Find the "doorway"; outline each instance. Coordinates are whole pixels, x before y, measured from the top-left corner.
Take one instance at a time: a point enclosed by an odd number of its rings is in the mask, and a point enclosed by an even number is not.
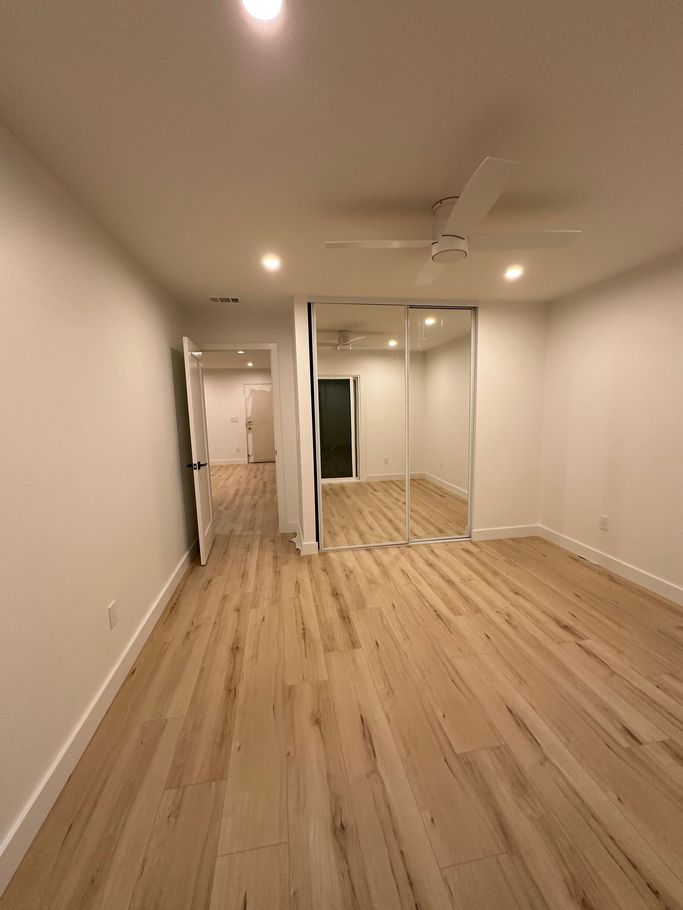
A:
[[[190,419],[193,463],[187,466],[195,472],[195,489],[199,528],[207,525],[206,515],[210,513],[212,535],[200,535],[200,554],[202,565],[206,562],[214,536],[226,535],[231,537],[247,535],[272,536],[288,531],[284,503],[283,468],[281,454],[281,424],[277,345],[268,343],[237,345],[196,344],[184,338],[184,345],[191,353],[191,361],[186,360],[189,393],[191,378],[193,393]],[[195,450],[202,456],[195,459]]]

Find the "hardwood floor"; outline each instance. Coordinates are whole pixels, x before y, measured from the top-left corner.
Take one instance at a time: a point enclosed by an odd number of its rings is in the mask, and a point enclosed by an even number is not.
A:
[[[539,539],[346,551],[300,559],[289,541],[275,533],[274,466],[257,465],[214,470],[220,533],[206,568],[192,565],[0,902],[1,910],[286,910],[455,909],[466,910],[646,910],[683,908],[683,610]]]
[[[401,480],[384,480],[371,482],[323,483],[322,490],[325,547],[330,547],[384,543],[405,540],[405,511],[406,505],[405,482]],[[464,536],[467,532],[468,510],[467,501],[455,496],[428,480],[411,478],[410,530],[411,539],[425,539],[448,536]]]

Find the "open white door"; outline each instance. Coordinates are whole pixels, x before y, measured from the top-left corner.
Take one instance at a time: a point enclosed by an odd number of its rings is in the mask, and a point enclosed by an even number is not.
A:
[[[203,379],[203,368],[200,348],[186,336],[183,341],[189,417],[192,463],[188,466],[193,472],[197,516],[200,559],[202,565],[206,564],[215,536],[209,458]]]
[[[268,383],[244,385],[245,394],[247,441],[248,463],[275,462],[275,450],[272,397],[272,384]]]

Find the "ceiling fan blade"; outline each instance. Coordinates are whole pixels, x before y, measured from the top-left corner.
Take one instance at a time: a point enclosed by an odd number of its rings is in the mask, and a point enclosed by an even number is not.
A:
[[[541,231],[482,234],[471,235],[468,239],[470,250],[487,251],[525,249],[542,249],[566,246],[578,238],[582,232],[578,230],[547,230]]]
[[[372,240],[350,241],[324,241],[325,248],[336,249],[347,248],[370,249],[408,249],[427,248],[431,246],[432,240]]]
[[[430,257],[419,273],[416,280],[416,285],[425,285],[430,284],[438,278],[445,269],[446,265],[433,262]]]
[[[466,185],[455,204],[443,228],[443,234],[449,234],[464,238],[468,237],[484,218],[507,187],[517,163],[510,160],[491,157],[485,157]]]
[[[367,338],[367,334],[362,336],[358,336],[351,338],[350,338],[348,343],[352,344],[358,342]]]

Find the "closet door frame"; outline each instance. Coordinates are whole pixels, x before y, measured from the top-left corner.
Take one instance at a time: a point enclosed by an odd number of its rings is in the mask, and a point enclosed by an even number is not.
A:
[[[476,302],[450,302],[442,300],[423,300],[355,298],[343,297],[309,297],[309,349],[311,369],[316,481],[316,513],[319,550],[323,552],[408,545],[409,546],[471,539],[472,529],[474,473],[474,451],[476,416],[476,374],[478,342],[478,306]],[[325,304],[376,305],[404,307],[405,411],[404,419],[405,433],[405,522],[404,539],[390,542],[366,544],[353,544],[330,547],[324,546],[324,517],[322,505],[322,478],[320,437],[316,308]],[[467,534],[444,537],[411,539],[410,532],[410,355],[409,321],[410,310],[468,310],[471,316],[469,421]]]

